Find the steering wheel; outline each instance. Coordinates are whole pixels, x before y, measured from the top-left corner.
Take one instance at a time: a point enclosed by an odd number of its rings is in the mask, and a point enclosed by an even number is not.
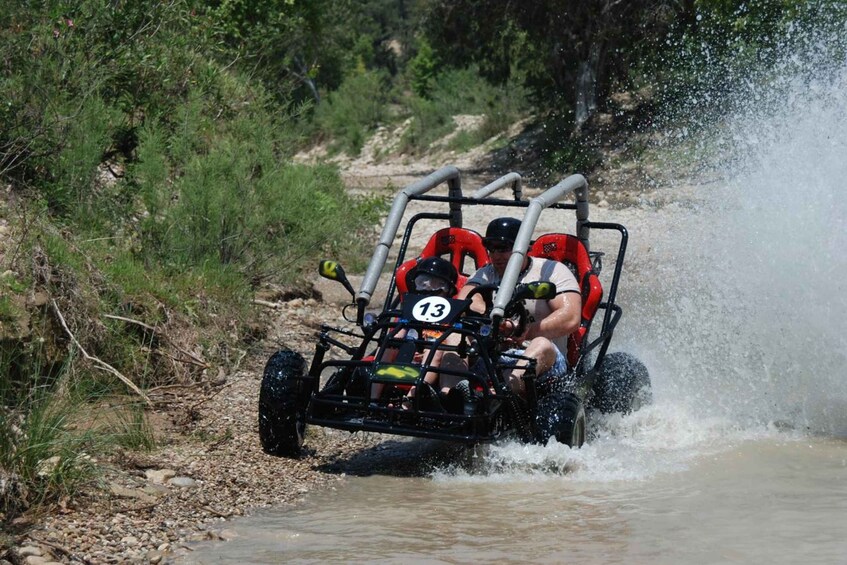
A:
[[[485,306],[484,316],[488,316],[493,308],[493,293],[500,287],[493,283],[487,283],[485,284],[475,286],[467,296],[466,299],[472,299],[475,295],[480,294],[484,300]],[[470,304],[467,308],[470,309]]]
[[[510,335],[504,337],[520,336],[525,332],[529,316],[523,300],[513,298],[505,308],[503,320],[509,320],[513,322],[514,328]],[[493,294],[500,286],[493,283],[488,283],[474,287],[467,297],[469,299],[478,294],[482,295],[486,307],[483,315],[486,316],[490,315],[493,305]]]

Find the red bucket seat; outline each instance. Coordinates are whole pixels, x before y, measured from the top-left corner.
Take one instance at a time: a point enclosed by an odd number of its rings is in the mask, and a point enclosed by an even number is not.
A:
[[[586,248],[576,236],[560,233],[544,234],[534,241],[528,253],[530,256],[554,260],[564,263],[574,274],[581,288],[582,301],[581,326],[569,336],[567,357],[569,365],[573,367],[578,361],[584,339],[588,332],[592,321],[603,295],[603,290]]]
[[[397,290],[402,294],[408,291],[407,275],[420,259],[436,256],[449,260],[454,266],[458,273],[457,290],[462,288],[470,275],[477,269],[487,264],[489,259],[480,234],[472,230],[463,228],[448,227],[439,230],[432,235],[418,258],[408,260],[401,264],[395,273]],[[473,261],[473,268],[469,271],[463,270],[468,257]]]

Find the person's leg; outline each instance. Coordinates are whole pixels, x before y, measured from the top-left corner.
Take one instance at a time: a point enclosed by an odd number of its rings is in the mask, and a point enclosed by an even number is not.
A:
[[[541,375],[552,369],[557,360],[558,350],[555,346],[549,339],[542,337],[537,337],[532,340],[522,354],[523,356],[535,359],[536,363],[535,372],[536,375]],[[521,396],[525,396],[525,383],[523,377],[528,362],[523,360],[519,360],[509,375],[509,382],[513,392]]]
[[[467,371],[468,367],[467,362],[454,352],[445,352],[441,359],[440,367],[444,369],[456,371]],[[437,380],[437,384],[442,393],[446,393],[464,378],[450,374],[440,373]],[[434,387],[436,383],[431,383]]]

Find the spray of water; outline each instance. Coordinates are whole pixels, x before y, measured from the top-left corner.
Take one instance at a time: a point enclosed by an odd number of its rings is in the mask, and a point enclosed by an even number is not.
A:
[[[666,150],[679,154],[679,138],[686,142],[686,163],[697,162],[697,175],[686,177],[685,193],[697,195],[692,200],[641,215],[640,236],[650,244],[634,246],[620,300],[628,309],[616,339],[617,347],[636,353],[651,369],[656,405],[636,413],[597,420],[590,443],[578,451],[553,444],[545,447],[509,444],[492,448],[481,472],[466,474],[453,469],[435,474],[453,480],[512,480],[529,475],[566,475],[577,480],[636,480],[685,467],[690,461],[744,440],[765,436],[847,435],[847,220],[847,45],[845,29],[812,32],[792,27],[776,64],[737,78],[735,91],[723,94],[729,114],[716,121],[709,116],[688,115],[684,122],[697,125],[696,140],[692,140],[690,127],[669,136],[675,145]],[[696,114],[699,106],[692,103],[687,111]]]
[[[721,146],[721,151],[704,151],[703,170],[710,171],[710,182],[700,185],[700,205],[674,220],[668,230],[670,237],[657,239],[658,255],[668,262],[660,267],[652,302],[665,302],[646,325],[659,348],[642,343],[666,381],[669,399],[688,402],[696,416],[725,416],[744,429],[776,423],[814,434],[847,435],[847,343],[844,335],[847,304],[844,293],[847,274],[847,201],[844,183],[847,171],[847,65],[843,28],[839,33],[803,35],[803,41],[787,41],[786,53],[776,66],[756,74],[755,80],[740,80],[729,104],[735,109],[729,117],[701,136],[701,148]],[[648,316],[643,307],[637,315]]]

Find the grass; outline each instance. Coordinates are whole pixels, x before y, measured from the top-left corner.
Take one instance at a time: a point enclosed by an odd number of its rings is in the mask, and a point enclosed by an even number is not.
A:
[[[0,413],[0,471],[7,484],[0,492],[0,512],[7,523],[25,511],[36,511],[65,497],[72,496],[95,475],[95,468],[89,450],[97,444],[90,430],[76,430],[72,422],[76,411],[73,403],[66,396],[53,394],[45,387],[29,390],[29,395],[14,408],[4,407]]]
[[[9,524],[19,515],[48,509],[65,498],[72,497],[92,481],[99,473],[96,461],[120,448],[148,451],[155,446],[155,440],[142,405],[135,403],[107,403],[100,392],[93,392],[90,379],[76,377],[68,365],[56,386],[38,386],[28,389],[14,405],[6,403],[0,410],[0,523]]]

